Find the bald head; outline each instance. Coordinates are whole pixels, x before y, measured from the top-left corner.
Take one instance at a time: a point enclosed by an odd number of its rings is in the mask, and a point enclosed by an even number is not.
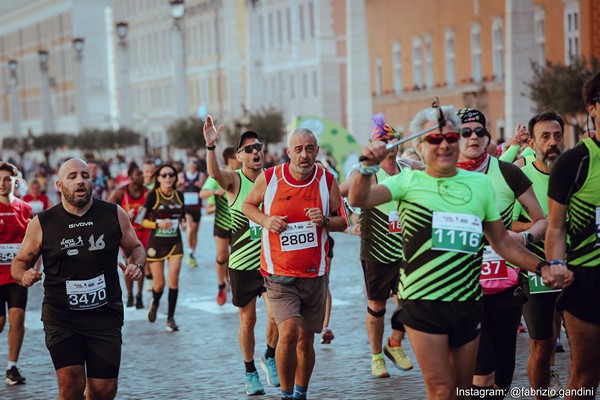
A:
[[[83,168],[89,173],[88,164],[83,160],[79,158],[71,158],[63,163],[60,167],[58,173],[58,180],[64,180],[64,177],[71,171],[75,169],[76,170]]]
[[[57,187],[62,195],[62,200],[64,207],[67,204],[76,209],[85,208],[91,204],[92,188],[92,181],[88,165],[84,160],[78,158],[74,158],[68,160],[60,166],[58,173]]]

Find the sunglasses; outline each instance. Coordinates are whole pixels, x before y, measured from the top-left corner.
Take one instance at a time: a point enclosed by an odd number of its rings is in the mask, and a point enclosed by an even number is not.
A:
[[[250,145],[249,145],[242,148],[238,150],[238,153],[241,153],[243,151],[247,154],[252,154],[255,148],[259,153],[261,151],[263,146],[262,145],[261,143],[255,143]]]
[[[478,127],[474,129],[468,128],[463,128],[461,134],[463,138],[467,138],[471,137],[471,136],[474,131],[476,135],[479,139],[490,134],[488,132],[485,128],[481,127]]]
[[[164,178],[170,177],[168,178],[173,178],[177,175],[174,173],[163,173],[158,175],[161,177]]]
[[[444,139],[450,144],[458,142],[460,136],[458,132],[449,132],[445,134],[432,134],[428,136],[427,136],[423,139],[428,143],[433,145],[437,145],[441,144]]]
[[[590,99],[592,100],[592,104],[599,103],[600,103],[600,96],[597,96],[597,97]]]

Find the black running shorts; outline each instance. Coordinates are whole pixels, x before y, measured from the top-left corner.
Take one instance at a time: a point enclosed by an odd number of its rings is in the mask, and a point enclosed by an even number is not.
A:
[[[101,379],[118,379],[121,356],[122,337],[120,328],[108,328],[100,330],[88,330],[72,329],[44,324],[44,330],[46,334],[46,344],[56,370],[64,367],[78,365],[85,365],[87,377]]]
[[[383,264],[365,260],[361,260],[363,271],[367,296],[368,300],[387,300],[390,296],[390,294],[397,294],[398,290],[401,260],[388,264]]]
[[[240,308],[245,306],[254,298],[261,296],[266,290],[264,286],[264,279],[259,270],[252,270],[248,271],[244,270],[238,270],[229,268],[229,274],[231,286],[232,300],[233,305]]]
[[[11,283],[4,285],[0,285],[0,316],[6,316],[6,309],[15,308],[20,308],[24,310],[26,309],[27,300],[28,296],[28,289],[19,285],[16,283]]]
[[[559,309],[566,311],[583,321],[600,325],[600,313],[598,310],[598,304],[600,304],[600,266],[594,267],[584,267],[568,266],[574,273],[574,280],[572,285],[564,289],[558,300],[558,305]]]
[[[393,318],[399,320],[395,323],[400,323],[406,326],[419,331],[434,334],[448,335],[449,345],[452,348],[458,348],[468,343],[477,338],[480,333],[483,314],[483,301],[477,301],[451,302],[420,300],[409,300],[399,299],[401,305],[400,309],[395,312]]]

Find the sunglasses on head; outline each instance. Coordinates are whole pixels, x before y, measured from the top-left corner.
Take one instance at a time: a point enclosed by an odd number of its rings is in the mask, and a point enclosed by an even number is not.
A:
[[[170,177],[168,178],[173,178],[177,175],[174,173],[162,173],[158,175],[161,177],[164,178]]]
[[[462,137],[467,138],[471,137],[472,133],[475,132],[476,136],[479,138],[489,135],[486,129],[482,127],[478,127],[474,129],[470,128],[463,128],[461,133]]]
[[[425,137],[424,140],[425,141],[430,144],[435,145],[439,145],[445,139],[449,144],[458,142],[460,136],[458,132],[449,132],[445,134],[438,134],[440,133],[430,135]]]
[[[260,143],[255,143],[250,145],[249,145],[242,148],[238,150],[238,153],[241,153],[243,151],[248,154],[251,154],[254,150],[255,148],[259,153],[262,149],[262,144]]]

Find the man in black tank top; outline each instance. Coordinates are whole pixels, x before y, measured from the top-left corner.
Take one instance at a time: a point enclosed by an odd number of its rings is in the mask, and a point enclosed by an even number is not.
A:
[[[44,295],[42,313],[46,342],[57,373],[60,398],[82,398],[85,390],[93,398],[113,399],[116,394],[122,342],[121,331],[123,323],[123,304],[118,272],[116,268],[119,246],[129,261],[126,266],[119,262],[125,277],[140,281],[145,261],[145,252],[132,227],[127,213],[116,205],[92,198],[92,182],[87,164],[81,159],[69,159],[59,169],[57,186],[61,194],[62,202],[36,216],[30,224],[20,249],[12,264],[11,272],[14,279],[22,286],[29,287],[42,278],[42,273],[32,268],[41,255],[44,260]]]

